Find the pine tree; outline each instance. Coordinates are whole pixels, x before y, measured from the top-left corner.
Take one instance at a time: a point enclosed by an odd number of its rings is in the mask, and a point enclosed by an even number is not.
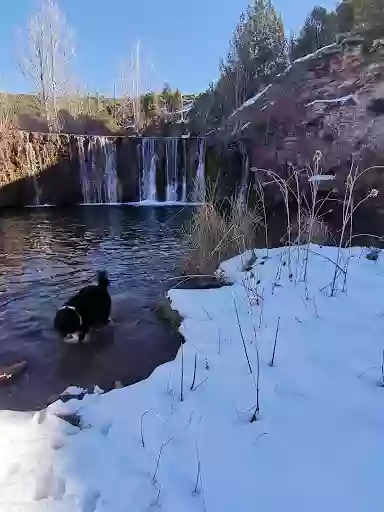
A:
[[[226,68],[227,73],[231,80],[235,82],[235,89],[236,106],[238,106],[268,83],[272,76],[280,72],[286,65],[286,43],[282,20],[269,0],[255,0],[252,5],[248,7],[246,14],[242,16],[234,34]]]
[[[355,26],[355,12],[351,0],[343,0],[339,5],[336,10],[337,18],[337,28],[340,33],[345,33],[349,32],[353,30]]]
[[[353,6],[356,28],[372,29],[376,30],[378,35],[384,35],[384,0],[351,0],[352,8]]]
[[[182,95],[179,89],[175,89],[177,90],[173,93],[172,102],[172,111],[175,112],[181,109],[182,107]]]
[[[149,93],[144,94],[142,98],[142,106],[146,121],[154,118],[158,115],[156,101],[156,94],[152,92],[147,92]]]
[[[324,7],[315,7],[307,18],[298,38],[291,43],[290,53],[291,61],[314,52],[318,49],[334,42],[337,31],[337,18],[335,13],[329,12]]]
[[[228,116],[244,102],[253,96],[271,82],[275,76],[286,68],[288,59],[287,44],[284,34],[284,29],[281,17],[277,13],[270,0],[254,0],[241,17],[237,25],[230,43],[230,50],[226,60],[222,60],[220,64],[220,79],[206,93],[197,99],[193,114],[197,122],[204,121],[213,125],[220,123],[222,119]]]

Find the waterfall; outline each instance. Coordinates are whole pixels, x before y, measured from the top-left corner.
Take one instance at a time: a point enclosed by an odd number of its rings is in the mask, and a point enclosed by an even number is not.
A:
[[[155,152],[155,139],[143,138],[141,144],[142,174],[140,200],[143,201],[157,201],[156,176],[156,168],[157,156]]]
[[[107,204],[118,203],[120,186],[117,171],[117,164],[119,164],[119,177],[123,173],[134,173],[125,177],[122,183],[124,187],[124,195],[132,197],[131,202],[158,202],[160,198],[170,203],[204,202],[206,194],[205,173],[205,159],[206,147],[205,140],[191,141],[181,137],[158,138],[154,137],[128,138],[124,141],[123,149],[117,161],[116,141],[112,138],[101,136],[78,136],[79,175],[84,204]],[[194,172],[190,168],[190,163],[196,160],[191,157],[191,150],[196,151],[196,141],[198,145],[198,164],[192,188],[189,184],[189,176],[193,176]],[[160,176],[160,169],[163,169],[164,175]]]
[[[78,137],[79,164],[80,178],[83,200],[84,203],[88,203],[92,202],[91,199],[91,194],[90,190],[91,184],[91,180],[88,176],[88,171],[85,153],[84,142],[84,137]]]
[[[199,157],[198,166],[195,179],[193,195],[193,202],[204,202],[206,198],[205,170],[205,139],[200,139],[199,144]]]
[[[182,189],[182,196],[181,200],[184,204],[187,200],[187,154],[186,141],[187,140],[183,139],[183,163],[184,167],[183,168]]]
[[[80,177],[81,186],[83,197],[83,202],[87,204],[108,203],[115,203],[119,202],[118,193],[118,183],[116,165],[116,151],[115,142],[105,137],[92,137],[88,139],[88,146],[86,150],[85,145],[85,137],[78,137]]]
[[[41,200],[40,202],[42,191],[39,185],[37,175],[39,171],[40,165],[39,167],[37,156],[34,148],[32,143],[28,139],[25,143],[25,147],[28,169],[28,174],[32,181],[34,192],[34,206],[41,206]]]
[[[171,202],[177,202],[178,200],[178,158],[178,138],[166,139],[166,201]]]
[[[119,203],[118,192],[117,163],[115,142],[110,140],[106,138],[102,138],[102,142],[105,158],[105,187],[106,203]]]

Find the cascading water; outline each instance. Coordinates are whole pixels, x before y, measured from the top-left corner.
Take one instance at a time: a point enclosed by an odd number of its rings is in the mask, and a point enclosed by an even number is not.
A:
[[[190,148],[196,148],[196,140],[192,144],[184,138],[162,138],[144,137],[140,139],[132,138],[125,142],[125,151],[129,156],[123,163],[129,161],[133,156],[132,169],[139,167],[137,199],[132,198],[132,202],[159,202],[159,197],[169,203],[204,202],[206,194],[205,175],[205,156],[206,146],[204,138],[198,141],[198,165],[192,189],[189,189],[188,178],[192,173],[189,168],[189,154]],[[80,181],[84,204],[109,203],[119,203],[119,182],[117,172],[117,156],[115,140],[107,137],[91,136],[78,136],[78,146]],[[121,183],[132,183],[133,188],[135,181],[135,177],[129,177]],[[131,190],[124,188],[125,194],[134,196]],[[166,175],[161,179],[160,173],[162,168]],[[161,182],[164,183],[165,189],[161,189]],[[130,172],[129,164],[125,172]],[[121,166],[119,172],[123,172]]]
[[[42,191],[39,185],[37,175],[39,168],[37,157],[35,150],[32,143],[28,139],[25,143],[25,148],[27,160],[28,170],[28,174],[32,181],[34,192],[34,206],[40,206],[41,200],[40,202]]]
[[[84,137],[78,137],[79,164],[80,178],[83,200],[84,203],[92,203],[91,198],[92,199],[90,190],[91,186],[91,181],[88,175],[88,170],[85,153],[84,142]]]
[[[106,137],[93,137],[88,140],[88,147],[85,149],[85,137],[78,137],[80,173],[80,178],[83,197],[83,202],[87,204],[108,203],[115,203],[119,202],[118,193],[118,183],[116,167],[116,148],[114,142]]]
[[[156,176],[156,168],[157,156],[155,152],[155,139],[147,138],[143,138],[141,144],[142,173],[141,186],[141,193],[140,195],[141,201],[157,201]]]
[[[166,139],[166,202],[177,202],[178,200],[178,158],[178,138]]]
[[[187,152],[186,141],[187,140],[183,139],[183,163],[184,161],[182,184],[182,195],[181,200],[184,204],[187,200]]]
[[[117,164],[116,151],[116,147],[114,142],[106,138],[102,138],[102,143],[105,159],[105,194],[107,203],[119,203],[118,192]]]
[[[205,147],[206,149],[205,139],[200,139],[199,144],[199,161],[196,175],[194,185],[193,197],[193,201],[201,203],[205,201],[206,197],[205,169]]]

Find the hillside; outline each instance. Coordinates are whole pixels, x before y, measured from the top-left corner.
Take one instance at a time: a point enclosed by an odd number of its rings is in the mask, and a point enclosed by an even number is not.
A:
[[[271,170],[288,179],[294,170],[312,167],[314,152],[321,151],[323,172],[336,177],[328,182],[333,192],[343,196],[345,179],[352,165],[358,166],[360,170],[384,164],[384,39],[372,41],[360,35],[344,39],[296,61],[270,85],[246,102],[224,121],[219,128],[210,133],[212,147],[237,148],[237,152],[246,154],[248,168]],[[382,169],[378,168],[359,180],[358,187],[363,194],[373,187],[380,189],[382,185]],[[265,181],[266,173],[252,172],[251,177]],[[243,168],[246,163],[240,158]],[[281,199],[281,194],[277,190],[277,195]]]
[[[63,133],[102,135],[123,134],[131,134],[135,132],[131,102],[129,98],[125,99],[94,95],[90,95],[82,97],[59,98],[60,109],[59,114]],[[48,133],[48,128],[41,103],[38,97],[32,94],[12,94],[0,91],[0,115],[11,118],[20,130]],[[191,94],[181,95],[180,104],[174,104],[167,98],[163,100],[164,92],[159,94],[147,93],[141,97],[141,123],[144,130],[161,122],[181,117],[187,111],[194,102],[195,96]],[[175,96],[177,92],[166,92],[170,97]]]

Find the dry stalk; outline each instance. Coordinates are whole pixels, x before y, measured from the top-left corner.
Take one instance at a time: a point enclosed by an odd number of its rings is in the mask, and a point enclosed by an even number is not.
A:
[[[150,411],[151,413],[152,408],[149,409],[145,411],[144,412],[141,417],[141,439],[142,447],[145,448],[144,435],[144,426],[143,424],[144,418]]]
[[[197,364],[197,353],[195,353],[194,364],[194,370],[192,383],[190,388],[192,392],[193,391],[195,383],[196,376]]]
[[[184,380],[184,356],[183,343],[181,346],[181,374],[180,393],[180,401],[183,402],[184,400],[183,386]]]
[[[245,340],[242,329],[237,307],[236,300],[233,294],[232,293],[234,305],[238,325],[240,334],[242,341],[247,362],[249,370],[251,374],[253,373],[247,349]]]
[[[183,429],[176,433],[167,440],[167,441],[162,443],[159,452],[157,459],[155,470],[153,475],[152,478],[153,483],[156,483],[156,479],[159,467],[162,454],[165,447],[172,441],[181,434],[188,429],[192,422],[192,414],[187,424]]]
[[[272,368],[274,365],[275,355],[277,342],[279,331],[280,321],[280,317],[278,317],[277,325],[275,334],[273,351],[271,360],[270,365]]]

